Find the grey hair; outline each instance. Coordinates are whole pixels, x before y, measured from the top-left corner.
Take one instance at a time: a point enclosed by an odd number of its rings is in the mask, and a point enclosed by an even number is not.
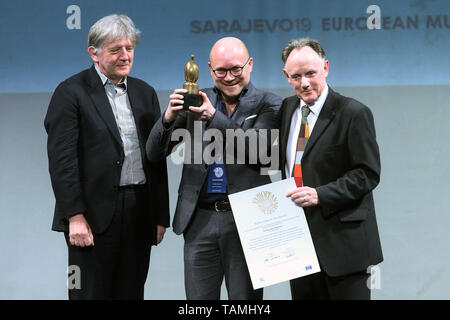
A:
[[[300,48],[308,46],[312,48],[322,59],[326,59],[326,56],[324,50],[321,45],[319,41],[313,39],[307,38],[298,38],[300,39],[295,39],[290,41],[284,48],[282,51],[282,59],[284,64],[285,64],[291,52],[295,49],[300,49]]]
[[[109,35],[111,37],[108,40],[112,42],[126,37],[132,41],[134,46],[138,44],[140,36],[140,32],[135,26],[132,20],[128,16],[124,15],[113,14],[113,15],[106,16],[96,22],[90,29],[88,35],[88,46],[92,46],[96,49],[95,51],[101,50],[100,49]]]

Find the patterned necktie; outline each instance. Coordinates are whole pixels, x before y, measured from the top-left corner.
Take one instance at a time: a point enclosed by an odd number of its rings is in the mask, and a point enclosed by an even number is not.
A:
[[[302,114],[300,130],[298,137],[296,150],[294,167],[293,174],[297,187],[303,187],[303,182],[301,164],[301,160],[307,141],[309,137],[309,129],[308,125],[307,118],[311,110],[306,105],[301,108]]]

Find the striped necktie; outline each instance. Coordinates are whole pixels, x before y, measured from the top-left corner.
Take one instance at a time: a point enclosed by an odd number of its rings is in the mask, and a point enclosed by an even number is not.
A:
[[[297,187],[303,186],[303,181],[301,165],[301,160],[307,141],[309,137],[309,129],[308,125],[307,118],[310,112],[311,111],[307,105],[306,105],[301,108],[302,114],[300,130],[298,137],[296,150],[294,167],[293,174]]]

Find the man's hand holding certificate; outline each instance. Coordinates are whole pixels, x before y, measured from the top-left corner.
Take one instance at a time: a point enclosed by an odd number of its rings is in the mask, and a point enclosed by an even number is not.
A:
[[[290,190],[286,195],[286,196],[291,198],[291,200],[302,207],[313,206],[318,205],[319,201],[318,200],[318,196],[316,191],[314,188],[306,187],[301,187]]]
[[[288,192],[296,188],[294,178],[291,178],[233,194],[228,195],[230,202],[249,270],[254,290],[263,287],[318,272],[320,268],[303,209],[287,196]]]

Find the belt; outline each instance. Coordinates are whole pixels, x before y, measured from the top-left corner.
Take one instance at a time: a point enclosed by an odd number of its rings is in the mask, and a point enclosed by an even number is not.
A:
[[[198,204],[198,208],[208,210],[219,212],[232,212],[230,202],[228,201],[220,200],[222,201],[218,201],[211,203],[200,203]]]
[[[119,186],[118,190],[133,190],[138,191],[147,190],[147,184],[143,183],[145,184],[139,184],[127,185]]]

